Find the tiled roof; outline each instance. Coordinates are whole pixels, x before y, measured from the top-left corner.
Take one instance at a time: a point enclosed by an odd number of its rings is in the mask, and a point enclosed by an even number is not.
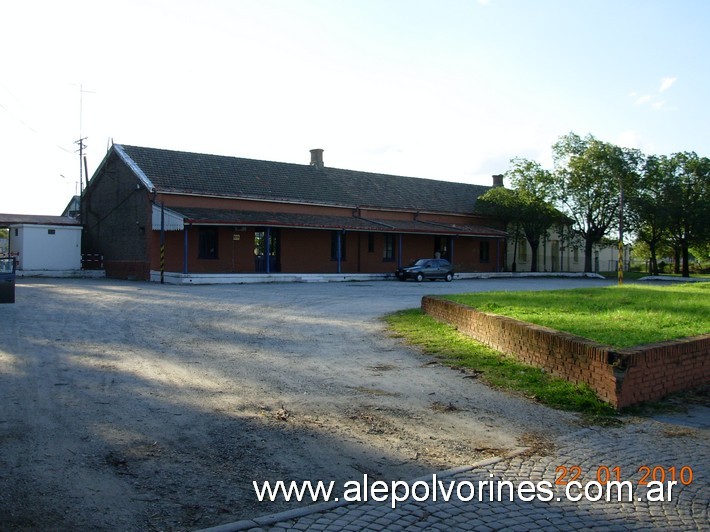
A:
[[[465,214],[473,213],[477,197],[486,192],[490,187],[468,184],[340,169],[327,167],[320,169],[314,166],[194,153],[124,145],[113,146],[128,156],[142,173],[141,179],[152,184],[158,192],[171,192],[271,200],[356,207],[367,207]]]
[[[0,213],[0,227],[11,225],[22,224],[47,225],[59,225],[78,226],[81,224],[77,220],[71,217],[65,216],[37,215],[11,214],[6,214]]]

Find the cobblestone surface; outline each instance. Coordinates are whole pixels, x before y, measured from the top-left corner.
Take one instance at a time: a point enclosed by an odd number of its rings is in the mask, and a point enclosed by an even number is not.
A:
[[[478,490],[479,482],[509,481],[516,487],[525,481],[531,482],[550,481],[554,496],[540,492],[544,500],[523,501],[517,494],[509,501],[507,488],[503,487],[504,501],[490,501],[486,490],[480,502],[477,490],[472,501],[464,502],[454,496],[446,502],[440,493],[437,501],[408,499],[392,510],[390,501],[382,502],[351,503],[288,520],[287,515],[264,517],[230,526],[219,527],[221,531],[234,530],[476,530],[644,530],[710,530],[710,486],[708,482],[710,471],[710,407],[694,405],[687,414],[668,415],[652,419],[627,419],[622,426],[588,428],[558,440],[554,448],[533,450],[530,454],[504,459],[446,477],[438,477],[446,488],[452,480],[461,487],[463,497],[469,496],[469,482]],[[575,479],[583,486],[592,481],[605,480],[608,473],[622,481],[630,481],[634,495],[628,500],[625,493],[622,502],[610,501],[569,500],[565,495],[565,486],[554,483],[566,471],[565,481]],[[651,486],[642,486],[644,474],[647,480],[676,481],[668,499],[667,484],[663,488],[664,502],[647,500]],[[600,489],[592,484],[589,494],[595,499]],[[576,497],[583,493],[575,487],[570,493]],[[423,499],[424,491],[419,491],[419,498]],[[692,481],[687,468],[692,468]],[[522,497],[531,497],[527,491]]]

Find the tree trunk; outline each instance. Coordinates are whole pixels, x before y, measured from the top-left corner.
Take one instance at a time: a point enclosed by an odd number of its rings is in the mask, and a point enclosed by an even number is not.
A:
[[[682,258],[683,262],[682,267],[682,277],[690,277],[689,270],[689,248],[687,239],[683,239],[682,244]]]
[[[538,272],[538,259],[539,239],[532,240],[528,239],[531,249],[532,253],[531,260],[531,265],[530,272]]]
[[[585,253],[584,268],[584,272],[589,273],[593,272],[592,264],[593,246],[594,242],[592,238],[588,236],[585,239]]]
[[[651,254],[650,261],[650,268],[649,268],[651,275],[657,276],[659,274],[658,269],[657,258],[656,247],[655,242],[649,244],[650,254]]]

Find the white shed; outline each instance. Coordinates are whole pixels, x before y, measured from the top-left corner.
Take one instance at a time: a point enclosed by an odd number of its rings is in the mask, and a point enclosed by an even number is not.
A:
[[[76,271],[81,270],[81,242],[82,226],[73,218],[61,216],[44,216],[0,214],[0,227],[7,227],[9,231],[9,253],[17,257],[17,264],[18,274],[33,272],[51,272]]]

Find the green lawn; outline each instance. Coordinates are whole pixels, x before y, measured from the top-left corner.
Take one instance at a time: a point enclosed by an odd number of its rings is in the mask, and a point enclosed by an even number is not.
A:
[[[532,323],[571,333],[605,344],[620,348],[702,334],[710,332],[710,283],[691,283],[668,286],[626,285],[597,288],[535,292],[491,292],[445,296],[451,300],[470,306],[482,311],[504,315]]]
[[[598,399],[593,390],[585,385],[577,385],[555,377],[540,369],[523,364],[512,357],[506,356],[460,333],[452,326],[438,322],[418,308],[394,313],[385,317],[390,329],[396,336],[404,338],[410,343],[422,347],[425,353],[435,356],[441,363],[462,369],[471,376],[495,387],[515,391],[540,402],[559,409],[579,412],[584,414],[592,420],[606,422],[615,416],[615,411],[610,405]]]
[[[587,337],[606,344],[622,347],[710,332],[710,282],[657,287],[632,285],[585,289],[538,292],[493,292],[451,296],[447,298],[490,312],[503,314]],[[597,398],[594,392],[586,385],[576,385],[551,376],[542,370],[525,365],[486,346],[460,333],[452,326],[438,322],[418,309],[396,312],[384,317],[393,333],[422,348],[441,362],[459,368],[493,386],[516,391],[555,408],[580,412],[596,420],[610,420],[615,414],[614,409]]]

